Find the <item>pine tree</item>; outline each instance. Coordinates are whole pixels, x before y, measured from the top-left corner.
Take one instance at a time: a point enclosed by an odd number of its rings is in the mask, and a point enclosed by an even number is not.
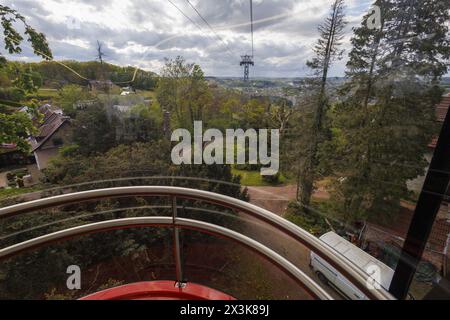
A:
[[[370,29],[367,23],[369,16],[364,17],[361,26],[355,29],[352,41],[353,47],[347,67],[348,82],[341,92],[343,101],[330,110],[333,138],[321,148],[321,153],[325,154],[323,164],[332,169],[337,177],[334,184],[333,197],[336,211],[347,222],[367,219],[375,216],[385,218],[392,217],[399,210],[400,200],[408,196],[407,181],[423,174],[427,163],[424,157],[429,142],[436,131],[434,119],[434,106],[441,100],[442,92],[438,85],[441,78],[447,71],[449,55],[448,38],[448,27],[443,23],[449,19],[449,3],[441,1],[415,1],[380,0],[373,3],[382,9],[382,24],[376,29]]]
[[[323,122],[323,118],[328,106],[328,100],[326,88],[329,70],[333,62],[341,57],[343,52],[340,48],[343,37],[343,32],[346,24],[344,12],[344,0],[335,0],[332,5],[330,14],[318,28],[320,36],[314,48],[315,56],[312,61],[308,61],[307,64],[314,72],[317,78],[316,84],[317,88],[312,119],[310,134],[308,135],[309,145],[307,148],[307,154],[303,157],[299,157],[301,164],[299,167],[297,199],[306,207],[309,207],[310,199],[312,194],[317,162],[317,155],[318,147],[324,134]]]

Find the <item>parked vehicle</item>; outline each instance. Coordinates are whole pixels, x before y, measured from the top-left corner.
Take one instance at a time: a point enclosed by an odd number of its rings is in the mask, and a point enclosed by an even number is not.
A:
[[[334,232],[328,232],[320,237],[320,239],[359,268],[368,274],[375,282],[367,284],[375,288],[380,286],[388,290],[392,279],[394,271],[386,265]],[[333,267],[313,252],[310,253],[310,265],[321,281],[335,288],[346,297],[353,300],[365,300],[369,299],[346,278]]]

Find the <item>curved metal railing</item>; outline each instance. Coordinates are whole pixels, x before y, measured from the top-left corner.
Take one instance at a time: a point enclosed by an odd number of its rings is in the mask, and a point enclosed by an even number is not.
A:
[[[181,218],[176,218],[174,224],[171,217],[139,217],[137,218],[128,218],[111,220],[79,226],[52,233],[26,241],[20,243],[0,250],[0,259],[9,257],[22,251],[64,239],[91,233],[96,233],[110,230],[154,226],[171,227],[192,229],[226,238],[237,242],[255,251],[269,260],[281,268],[315,297],[324,300],[332,300],[332,297],[327,293],[309,277],[286,259],[272,250],[254,240],[234,231],[215,225],[204,222]]]
[[[57,206],[94,200],[124,197],[163,196],[172,198],[172,217],[151,217],[119,219],[84,225],[56,232],[16,244],[0,250],[0,259],[43,244],[72,236],[116,228],[121,228],[157,225],[172,226],[176,231],[180,228],[194,229],[230,239],[238,242],[256,251],[278,265],[305,287],[311,293],[318,298],[323,299],[331,298],[323,289],[288,260],[260,243],[240,233],[210,223],[177,217],[177,198],[197,200],[222,206],[226,208],[242,211],[253,217],[270,225],[302,244],[325,260],[345,276],[360,290],[369,298],[383,300],[394,299],[392,295],[383,288],[371,288],[367,286],[372,280],[367,274],[320,240],[294,224],[266,210],[251,204],[228,196],[200,190],[176,187],[154,186],[133,186],[92,190],[56,196],[27,202],[6,207],[0,209],[0,219],[15,216],[40,209],[45,209]],[[175,237],[179,236],[175,232]]]

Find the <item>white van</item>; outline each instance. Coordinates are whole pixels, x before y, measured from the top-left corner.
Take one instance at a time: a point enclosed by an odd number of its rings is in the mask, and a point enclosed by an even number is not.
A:
[[[386,265],[340,236],[333,232],[328,232],[320,237],[321,240],[341,255],[348,259],[349,261],[372,277],[376,282],[373,286],[380,286],[388,290],[393,277],[394,271]],[[354,300],[365,300],[369,299],[347,279],[328,263],[313,252],[310,253],[310,265],[321,281],[334,287],[340,292],[348,298]]]

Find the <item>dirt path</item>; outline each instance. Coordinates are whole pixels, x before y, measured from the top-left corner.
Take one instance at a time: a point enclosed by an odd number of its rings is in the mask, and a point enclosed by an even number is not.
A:
[[[318,277],[312,271],[309,265],[310,250],[303,245],[299,243],[272,227],[265,225],[258,225],[256,220],[247,216],[244,216],[250,220],[246,229],[245,234],[257,239],[271,248],[278,252],[284,252],[284,255],[300,269],[318,283],[321,283]],[[248,187],[248,191],[250,198],[250,203],[254,204],[281,216],[283,216],[288,205],[288,203],[296,198],[296,185],[288,185],[277,187]],[[324,285],[323,288],[335,299],[343,299],[335,290],[328,286]],[[324,190],[320,188],[314,193],[314,197],[325,199],[329,198],[329,194]]]
[[[7,172],[0,172],[0,188],[2,187],[6,187],[7,185],[7,181],[6,176]]]
[[[296,199],[297,186],[294,184],[290,185],[280,186],[247,187],[250,198],[250,203],[254,204],[277,214],[283,216],[289,202]],[[313,197],[317,199],[329,199],[329,193],[322,187],[320,187],[314,192]]]

